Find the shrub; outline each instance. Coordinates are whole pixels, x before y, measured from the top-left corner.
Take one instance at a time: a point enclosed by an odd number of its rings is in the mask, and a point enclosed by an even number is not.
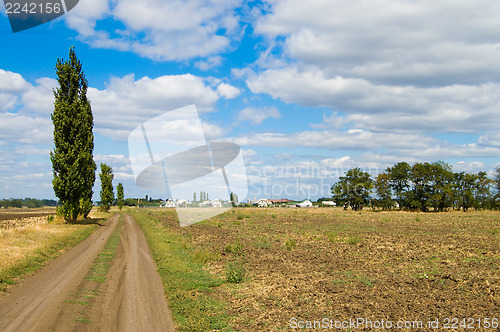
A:
[[[361,242],[362,238],[361,237],[356,235],[357,236],[353,236],[349,238],[348,237],[347,243],[354,245],[355,245]]]
[[[227,282],[232,283],[239,283],[243,282],[246,271],[245,270],[243,263],[238,261],[239,262],[229,263],[226,269],[226,276]]]
[[[296,240],[292,239],[290,239],[286,241],[285,245],[286,249],[290,251],[291,250],[295,248],[296,246]]]
[[[338,242],[339,242],[338,234],[335,232],[329,232],[327,233],[326,234],[326,235],[329,241],[333,243]]]
[[[209,250],[201,248],[198,248],[193,251],[193,256],[194,260],[203,264],[212,261],[216,261],[219,259],[219,255],[217,252],[213,252]]]
[[[242,256],[244,253],[244,247],[242,243],[238,240],[236,240],[236,241],[230,244],[226,245],[225,250],[225,252],[235,254],[233,255]]]

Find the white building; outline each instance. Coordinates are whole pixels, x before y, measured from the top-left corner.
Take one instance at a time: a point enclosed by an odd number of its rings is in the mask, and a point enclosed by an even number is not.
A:
[[[217,208],[221,208],[222,206],[222,202],[219,200],[215,200],[211,202],[211,206]]]
[[[171,199],[167,199],[166,202],[161,205],[161,207],[168,208],[174,208],[176,207],[176,203]]]
[[[296,205],[296,207],[304,208],[311,207],[313,206],[312,202],[310,200],[306,200]]]
[[[272,205],[272,202],[270,200],[266,199],[259,199],[255,204],[259,207],[268,207]]]
[[[176,201],[176,206],[179,207],[187,207],[188,203],[186,200],[185,200],[180,199]]]

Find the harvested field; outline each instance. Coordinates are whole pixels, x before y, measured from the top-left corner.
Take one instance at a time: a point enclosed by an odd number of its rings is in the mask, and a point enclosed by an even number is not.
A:
[[[28,209],[28,208],[19,208],[0,209],[0,228],[2,228],[2,221],[19,220],[27,218],[38,217],[45,217],[51,214],[55,214],[56,208],[47,207],[47,208]]]
[[[174,211],[149,211],[151,218],[159,219],[166,232],[181,235],[192,254],[192,259],[201,262],[214,278],[226,280],[228,268],[240,267],[245,273],[241,283],[223,283],[204,294],[227,304],[233,329],[241,331],[264,330],[268,331],[291,330],[291,318],[306,321],[329,319],[341,321],[360,318],[389,321],[424,321],[439,319],[441,323],[447,318],[495,318],[500,319],[500,212],[438,213],[374,212],[368,211],[356,212],[333,208],[305,209],[248,209],[238,208],[204,222],[183,228],[179,227]]]

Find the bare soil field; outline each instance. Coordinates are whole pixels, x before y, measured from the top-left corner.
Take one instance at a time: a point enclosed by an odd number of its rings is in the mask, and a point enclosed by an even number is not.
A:
[[[55,214],[56,210],[56,207],[46,207],[42,208],[0,208],[0,220],[16,219],[30,217],[42,216],[46,216],[50,214]]]
[[[38,272],[28,277],[12,288],[0,298],[0,324],[2,331],[173,331],[174,328],[164,295],[162,285],[147,245],[141,230],[129,216],[125,217],[123,222],[118,221],[117,214],[88,238],[48,264]]]
[[[47,216],[55,214],[56,210],[55,208],[48,207],[46,208],[38,208],[34,209],[22,208],[16,208],[0,209],[0,229],[10,228],[15,227],[21,226],[29,224],[33,224],[33,221],[36,220],[41,222],[46,221]]]
[[[237,208],[204,222],[186,227],[180,228],[174,211],[157,210],[148,212],[168,234],[178,234],[186,243],[194,260],[199,261],[214,278],[226,281],[229,266],[238,266],[245,273],[241,283],[224,282],[203,295],[224,302],[231,317],[230,324],[235,331],[271,331],[292,330],[293,321],[314,321],[326,318],[335,321],[363,318],[380,321],[424,321],[439,319],[442,324],[447,318],[500,319],[500,212],[438,213],[374,212],[368,211],[356,212],[333,208],[301,209],[272,208],[266,209],[251,209]]]

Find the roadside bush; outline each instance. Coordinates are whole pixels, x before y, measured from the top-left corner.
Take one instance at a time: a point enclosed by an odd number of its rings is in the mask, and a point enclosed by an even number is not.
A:
[[[329,241],[333,243],[338,242],[339,242],[339,238],[337,233],[335,232],[330,232],[326,233],[326,235]]]
[[[294,239],[288,239],[285,244],[286,249],[290,251],[291,250],[295,248],[296,246],[296,240]]]
[[[242,256],[244,253],[244,247],[242,243],[238,240],[234,242],[225,246],[225,252],[235,254],[233,255]]]
[[[246,271],[242,262],[237,261],[233,263],[229,263],[226,269],[226,278],[227,282],[232,283],[239,283],[243,282]]]
[[[219,255],[217,252],[213,252],[209,250],[201,248],[198,248],[193,251],[193,256],[194,260],[203,264],[212,261],[216,261],[219,259]]]
[[[361,242],[362,240],[362,238],[361,237],[356,235],[357,236],[353,236],[349,238],[348,237],[347,243],[354,245],[355,245]]]

